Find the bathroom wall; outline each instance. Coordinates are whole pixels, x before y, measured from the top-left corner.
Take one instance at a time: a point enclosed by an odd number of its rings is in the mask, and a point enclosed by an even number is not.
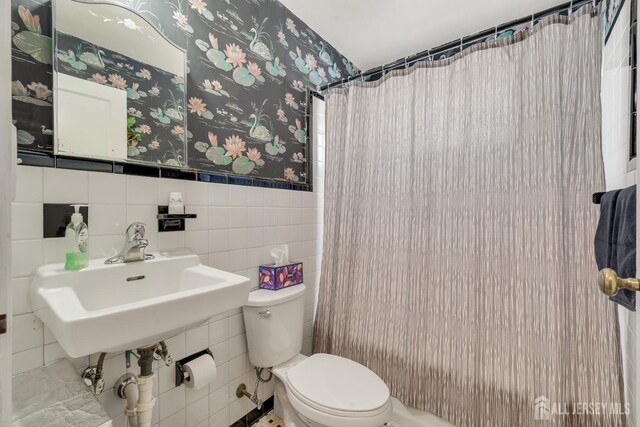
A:
[[[10,204],[13,194],[12,167],[14,163],[12,157],[13,147],[6,142],[10,140],[11,128],[7,125],[11,114],[9,85],[11,73],[10,64],[10,46],[5,43],[0,46],[0,123],[6,124],[0,127],[0,254],[0,314],[6,314],[10,317],[10,273],[11,259],[10,230],[11,213]],[[3,368],[0,372],[0,425],[9,425],[11,404],[11,379],[9,370],[11,365],[11,351],[10,328],[7,333],[0,335],[0,364]],[[3,2],[0,6],[0,31],[4,37],[9,35],[8,25],[10,14],[9,4]]]
[[[134,221],[145,221],[152,251],[187,247],[199,254],[204,264],[245,275],[251,279],[253,288],[257,286],[257,265],[269,261],[269,248],[277,244],[289,244],[290,258],[304,261],[305,283],[308,287],[304,326],[304,352],[309,355],[322,245],[322,228],[324,140],[320,135],[314,143],[314,192],[269,189],[48,168],[19,166],[17,173],[17,199],[13,206],[13,311],[14,315],[13,374],[23,372],[66,356],[53,337],[31,311],[28,292],[30,274],[41,264],[62,262],[64,251],[63,239],[42,239],[43,203],[89,203],[90,257],[102,258],[113,254],[122,247],[126,225]],[[153,423],[161,427],[200,426],[227,427],[253,408],[248,400],[235,398],[235,388],[243,382],[253,389],[256,378],[248,361],[246,340],[241,310],[236,310],[213,317],[205,324],[166,341],[174,361],[208,347],[212,350],[218,367],[218,379],[207,388],[197,391],[173,386],[175,368],[156,365],[155,393],[158,398]],[[168,204],[168,194],[173,191],[184,192],[187,212],[198,213],[197,220],[187,220],[186,231],[157,233],[156,206]],[[109,388],[99,397],[117,426],[126,426],[122,401],[115,398]],[[110,354],[106,362],[106,380],[108,388],[125,370],[123,355]],[[80,370],[95,360],[95,356],[73,360],[74,366]],[[261,386],[260,397],[264,399],[272,395],[273,383]],[[323,117],[320,115],[319,133],[323,131]]]
[[[603,52],[602,108],[603,112],[603,153],[607,190],[622,188],[636,183],[635,161],[630,163],[629,156],[630,120],[635,120],[630,113],[630,89],[629,43],[630,7],[631,1],[626,1]],[[638,425],[640,413],[640,382],[638,378],[638,346],[640,342],[636,332],[640,329],[640,316],[623,308],[618,309],[620,325],[626,400],[632,403],[632,413],[629,426]]]
[[[305,90],[357,74],[356,67],[277,0],[199,1],[168,0],[161,2],[132,2],[128,0],[116,0],[147,18],[170,39],[187,50],[189,74],[186,80],[187,115],[187,130],[181,129],[187,139],[188,166],[199,170],[308,184],[307,161],[309,157],[305,119]],[[13,118],[18,129],[20,147],[27,150],[52,151],[54,131],[51,53],[51,1],[12,0],[13,94]],[[173,166],[184,161],[181,150],[174,150],[171,136],[158,135],[156,143],[145,142],[146,155],[134,158],[156,161]],[[120,85],[132,84],[132,79],[125,74],[113,72]],[[134,104],[149,125],[153,121],[139,104]],[[236,147],[239,153],[232,154],[222,146]],[[104,76],[104,70],[92,70]],[[138,126],[144,119],[138,116]]]

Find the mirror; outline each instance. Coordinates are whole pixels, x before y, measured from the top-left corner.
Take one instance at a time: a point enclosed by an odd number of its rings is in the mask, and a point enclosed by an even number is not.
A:
[[[131,10],[112,3],[78,0],[54,0],[54,63],[55,153],[88,158],[149,162],[171,166],[184,166],[187,133],[185,109],[186,99],[186,52],[168,40],[144,18]]]

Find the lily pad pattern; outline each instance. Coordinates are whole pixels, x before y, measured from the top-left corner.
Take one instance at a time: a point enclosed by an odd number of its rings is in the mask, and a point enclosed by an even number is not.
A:
[[[109,86],[126,92],[127,96],[128,117],[134,119],[134,130],[141,140],[129,140],[127,154],[130,159],[172,166],[185,166],[184,146],[185,130],[185,110],[184,77],[174,75],[166,71],[70,35],[58,32],[56,52],[58,71],[65,74],[97,84]],[[207,117],[214,118],[210,111]]]
[[[126,90],[133,109],[128,116],[135,117],[143,139],[155,136],[155,130],[146,135],[144,124],[169,129],[173,148],[162,143],[152,154],[147,140],[139,145],[147,151],[136,154],[140,159],[172,164],[177,159],[178,147],[175,142],[186,141],[188,157],[177,162],[199,170],[306,184],[308,180],[306,159],[309,150],[305,116],[307,105],[306,88],[325,84],[359,73],[355,66],[276,0],[169,0],[154,2],[133,2],[129,0],[114,0],[144,16],[160,31],[188,52],[188,77],[182,85],[186,90],[187,108],[183,111],[170,107],[171,102],[146,105],[153,96],[150,91],[164,92],[166,83],[154,75],[152,80],[141,80],[138,67],[126,75],[118,73],[126,82]],[[35,137],[28,147],[51,150],[51,136],[42,134],[42,124],[45,131],[52,129],[52,108],[40,101],[51,102],[50,96],[35,103],[14,98],[14,115],[18,128]],[[27,87],[34,82],[51,87],[51,65],[43,63],[34,64],[33,54],[40,55],[31,47],[24,52],[14,45],[14,80],[19,80],[26,92],[16,85],[20,97],[37,98],[36,91]],[[12,25],[13,36],[30,29],[31,23],[24,22],[18,9],[22,8],[39,17],[43,35],[51,37],[51,8],[47,0],[12,0],[16,28]],[[109,79],[109,75],[99,68],[101,64],[98,52],[71,47],[65,52],[55,52],[66,59],[65,66],[69,74],[99,73]],[[176,119],[186,115],[187,128],[176,129]],[[179,82],[170,82],[171,87],[179,87]],[[96,57],[91,56],[81,57],[82,53],[91,53]],[[24,135],[23,141],[28,142],[33,139]],[[44,110],[39,114],[33,114],[34,109]],[[105,62],[106,67],[114,66]]]
[[[12,88],[12,121],[18,129],[18,143],[21,148],[42,151],[53,151],[53,95],[51,19],[51,4],[47,1],[14,1],[12,3]]]

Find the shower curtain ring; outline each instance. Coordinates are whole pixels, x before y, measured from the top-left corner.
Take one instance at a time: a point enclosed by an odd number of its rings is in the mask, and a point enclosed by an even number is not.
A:
[[[405,65],[405,69],[409,68],[408,67],[408,65],[407,61],[408,57],[405,57],[404,59]]]

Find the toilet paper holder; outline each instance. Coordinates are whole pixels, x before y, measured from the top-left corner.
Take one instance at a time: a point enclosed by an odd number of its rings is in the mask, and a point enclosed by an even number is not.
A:
[[[212,352],[208,349],[195,353],[180,360],[175,363],[175,386],[177,387],[184,383],[189,381],[189,375],[184,369],[184,365],[189,362],[203,355],[208,354],[213,360],[214,358]]]

